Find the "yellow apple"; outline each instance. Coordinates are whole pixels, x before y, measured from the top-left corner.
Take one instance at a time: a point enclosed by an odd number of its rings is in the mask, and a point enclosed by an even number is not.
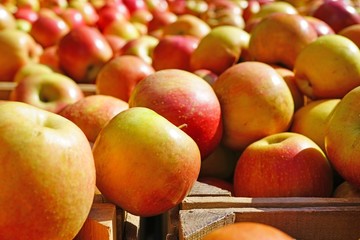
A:
[[[324,141],[326,124],[329,117],[334,109],[337,105],[341,99],[323,99],[319,100],[315,100],[310,102],[297,110],[294,114],[293,122],[290,131],[302,134],[308,137],[314,141],[324,152],[325,150]]]
[[[321,36],[313,42],[309,44],[302,49],[297,58],[294,66],[295,80],[300,90],[307,96],[312,99],[335,98],[341,98],[353,88],[360,85],[360,50],[351,40],[343,36],[336,34],[331,34],[329,35]]]

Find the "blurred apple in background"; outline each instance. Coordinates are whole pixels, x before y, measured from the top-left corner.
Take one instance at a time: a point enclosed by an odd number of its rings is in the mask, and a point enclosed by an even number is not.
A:
[[[330,34],[334,34],[335,33],[333,29],[325,22],[319,19],[312,16],[307,16],[309,15],[303,17],[305,17],[305,18],[309,23],[315,30],[317,32],[317,36],[321,36]]]
[[[133,23],[128,20],[124,18],[122,19],[118,19],[114,20],[107,25],[106,26],[103,30],[102,33],[105,35],[113,35],[118,36],[126,40],[127,41],[140,37],[141,35],[140,33]]]
[[[60,66],[64,73],[79,83],[94,83],[95,80],[98,73],[101,68],[113,55],[112,49],[104,36],[100,32],[97,28],[84,25],[73,29],[60,40],[58,44],[58,57]]]
[[[169,69],[171,68],[184,70],[191,71],[190,60],[192,55],[194,51],[198,46],[200,39],[196,37],[188,35],[165,35],[164,37],[160,38],[156,46],[154,46],[152,54],[152,66],[156,71],[164,69]]]
[[[247,48],[249,42],[250,36],[247,32],[237,27],[233,26],[220,26],[214,28],[205,36],[201,38],[197,48],[196,48],[191,56],[190,62],[192,71],[202,69],[206,69],[211,71],[218,75],[220,74],[228,68],[238,62],[241,56],[243,50]]]
[[[244,150],[240,156],[235,169],[234,178],[234,188],[235,196],[240,197],[331,197],[333,190],[333,171],[329,162],[325,154],[318,145],[306,136],[297,133],[287,132],[280,132],[282,133],[271,134],[251,144]]]
[[[30,31],[30,35],[44,48],[57,44],[62,37],[69,32],[70,28],[64,20],[53,11],[48,9],[41,9],[38,13],[38,17],[36,21],[33,22]]]
[[[122,111],[128,109],[128,103],[124,101],[114,97],[105,95],[95,94],[97,95],[89,95],[73,103],[69,104],[62,109],[58,114],[72,121],[83,131],[87,138],[89,142],[94,143],[96,138],[103,127],[116,115]]]
[[[339,198],[360,198],[360,188],[353,185],[346,181],[344,181],[335,188],[334,192],[332,197]]]
[[[132,55],[136,56],[140,58],[147,63],[147,64],[152,65],[153,59],[153,53],[154,49],[157,45],[159,43],[159,39],[150,35],[143,35],[139,37],[138,38],[127,41],[126,42],[117,52],[114,52],[115,56],[122,55]]]
[[[147,9],[147,5],[145,1],[143,0],[121,0],[128,10],[130,15],[132,15],[135,11],[140,10]]]
[[[10,92],[9,100],[23,102],[37,107],[51,112],[57,113],[63,108],[67,105],[75,102],[84,97],[84,95],[80,87],[70,78],[64,75],[54,72],[49,73],[37,74],[30,75],[24,78],[17,82],[15,87]]]
[[[35,22],[37,20],[38,16],[38,11],[35,11],[34,9],[27,7],[18,7],[14,13],[13,12],[13,16],[17,19],[23,19],[31,23]]]
[[[340,35],[346,37],[352,41],[360,48],[360,24],[355,24],[344,28],[337,33]]]
[[[185,15],[178,16],[176,20],[164,26],[163,31],[163,35],[188,35],[196,37],[200,39],[209,33],[211,29],[209,25],[204,21],[198,17],[188,14],[183,14]]]
[[[12,81],[17,71],[23,66],[28,63],[32,61],[38,61],[39,57],[43,50],[41,46],[27,33],[20,30],[12,29],[5,29],[0,32],[0,67],[0,81]]]
[[[188,135],[161,115],[148,108],[140,107],[133,107],[119,113],[101,130],[93,146],[93,152],[96,169],[96,184],[101,193],[112,202],[126,211],[139,216],[145,217],[158,215],[164,213],[181,202],[189,192],[198,177],[201,161],[199,149],[194,140]]]
[[[294,102],[294,111],[298,110],[300,107],[304,106],[305,102],[305,98],[304,94],[300,91],[296,83],[295,78],[295,73],[291,70],[287,68],[277,65],[271,65],[283,78],[288,86],[291,92]]]
[[[348,26],[360,23],[360,15],[358,11],[347,1],[331,0],[327,0],[322,2],[314,11],[312,15],[313,16],[325,22],[333,29],[335,33],[337,33],[344,28]]]
[[[170,0],[166,0],[168,4],[168,10],[179,16],[181,15],[188,14],[198,16],[200,15],[208,10],[208,2],[205,0],[190,0],[186,1]]]
[[[13,82],[20,82],[22,79],[32,75],[36,75],[50,73],[54,71],[48,66],[44,64],[37,62],[30,62],[19,68],[15,75],[13,79]]]
[[[268,135],[288,130],[291,123],[294,111],[294,101],[289,88],[284,80],[273,67],[264,63],[251,61],[236,64],[223,72],[218,78],[213,85],[214,90],[220,102],[221,106],[224,128],[222,141],[224,145],[234,150],[243,150],[251,143]]]
[[[300,90],[307,96],[312,99],[335,98],[341,98],[349,91],[355,87],[360,85],[360,51],[354,42],[343,36],[336,34],[332,34],[328,35],[322,36],[302,49],[297,58],[294,68],[296,82]]]
[[[0,30],[7,29],[15,29],[16,27],[16,18],[13,14],[13,13],[8,10],[4,5],[0,4]]]
[[[79,10],[82,14],[84,19],[87,26],[95,26],[99,18],[98,14],[94,6],[88,1],[84,1],[70,0],[68,3],[68,7],[71,8],[73,8]]]
[[[312,139],[325,153],[324,139],[325,137],[325,129],[329,118],[332,112],[337,105],[341,99],[323,99],[321,100],[315,100],[310,102],[296,111],[294,115],[293,121],[290,131],[302,134]]]
[[[326,153],[331,163],[335,169],[343,179],[356,187],[360,187],[360,175],[359,146],[358,142],[359,138],[358,135],[360,100],[360,87],[356,87],[347,93],[336,106],[327,123],[325,134],[325,145]]]
[[[260,10],[260,5],[259,1],[255,0],[248,0],[247,3],[246,8],[245,6],[242,10],[242,16],[245,22],[245,26],[246,25],[249,19]]]
[[[215,82],[218,77],[218,75],[211,71],[206,69],[199,69],[192,72],[202,78],[211,85]]]
[[[43,50],[39,58],[39,63],[45,65],[49,67],[54,71],[59,73],[63,73],[63,72],[60,67],[59,59],[57,50],[58,50],[58,44],[51,46],[44,49]]]
[[[102,32],[112,21],[115,21],[120,19],[124,19],[128,20],[130,18],[130,14],[128,8],[122,3],[116,3],[106,2],[101,8],[97,9],[97,13],[98,19],[96,23],[97,28]]]
[[[96,90],[97,94],[109,95],[120,99],[127,102],[133,90],[138,83],[138,82],[142,80],[149,75],[155,72],[152,66],[147,63],[140,58],[136,56],[130,55],[121,55],[113,58],[106,63],[101,69],[98,74],[95,82],[96,86]]]
[[[2,133],[0,137],[2,146],[0,153],[1,172],[0,177],[0,202],[2,206],[7,206],[0,212],[0,239],[73,239],[83,225],[86,220],[93,202],[95,189],[95,173],[94,160],[89,143],[81,130],[69,120],[58,115],[24,103],[8,101],[0,104],[0,127]]]
[[[152,36],[159,37],[163,36],[164,27],[172,23],[177,19],[177,15],[170,11],[166,10],[162,11],[158,10],[156,10],[152,12],[152,18],[147,25],[148,29],[148,34]]]
[[[86,25],[86,23],[83,16],[79,10],[72,8],[66,8],[59,11],[58,16],[62,18],[67,25],[68,25],[69,29],[72,29],[78,26]]]
[[[222,116],[219,102],[217,97],[211,86],[201,78],[194,74],[185,70],[173,69],[164,69],[151,74],[138,83],[131,94],[129,101],[129,107],[146,107],[151,109],[163,116],[175,125],[179,127],[191,137],[193,138],[199,147],[203,159],[213,152],[220,142],[222,135]]]
[[[317,34],[315,30],[303,16],[297,14],[279,13],[275,13],[263,18],[251,31],[248,49],[250,57],[253,60],[259,61],[271,64],[278,64],[286,67],[292,69],[299,52],[307,45],[312,42],[317,38]],[[264,44],[264,39],[266,39],[266,44]]]

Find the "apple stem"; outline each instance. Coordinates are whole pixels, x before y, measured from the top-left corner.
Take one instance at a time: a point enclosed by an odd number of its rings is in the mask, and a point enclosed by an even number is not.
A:
[[[179,126],[177,127],[180,129],[188,127],[187,126],[187,124],[185,123],[183,124],[182,124]]]

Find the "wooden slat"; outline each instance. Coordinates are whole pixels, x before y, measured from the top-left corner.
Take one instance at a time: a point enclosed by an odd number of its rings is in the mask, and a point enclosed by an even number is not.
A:
[[[360,208],[357,206],[342,206],[338,207],[319,207],[289,208],[237,208],[205,209],[180,210],[180,231],[179,240],[199,240],[205,235],[211,231],[227,224],[231,224],[231,221],[227,222],[222,219],[231,214],[235,214],[235,222],[248,221],[258,222],[274,226],[284,231],[298,240],[356,240],[360,239]],[[195,218],[198,226],[206,225],[206,228],[193,228]],[[216,215],[220,221],[208,221]]]
[[[185,210],[192,209],[224,208],[256,207],[306,207],[329,206],[360,206],[360,198],[319,198],[301,197],[297,197],[289,198],[291,197],[281,198],[255,198],[233,197],[214,196],[212,197],[198,197],[187,197],[182,201],[181,205],[181,209]]]
[[[231,192],[227,190],[222,189],[214,186],[196,181],[194,185],[188,195],[189,196],[195,197],[196,196],[200,197],[207,196],[231,196]]]

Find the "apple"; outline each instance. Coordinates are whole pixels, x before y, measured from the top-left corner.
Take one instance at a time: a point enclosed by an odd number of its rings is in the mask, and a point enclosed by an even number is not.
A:
[[[96,28],[85,25],[84,26],[80,26],[69,31],[58,43],[58,54],[59,64],[64,73],[79,83],[94,83],[94,82],[99,71],[106,62],[112,58],[113,54],[111,47],[104,36],[97,28]]]
[[[5,29],[0,31],[0,70],[0,81],[6,81],[11,82],[19,69],[26,64],[32,61],[37,61],[43,50],[41,46],[27,33],[23,31],[15,29]]]
[[[301,134],[290,132],[281,132],[279,133],[271,134],[250,144],[241,154],[236,165],[234,175],[234,192],[236,197],[327,197],[331,196],[333,189],[333,170],[325,154],[318,145],[309,138]]]
[[[199,69],[192,72],[202,78],[211,85],[215,82],[218,77],[218,75],[211,71],[206,69]]]
[[[251,17],[259,11],[261,6],[259,2],[260,1],[254,0],[248,0],[247,3],[246,8],[245,6],[242,10],[242,16],[245,22],[245,25],[247,25],[247,23]]]
[[[0,103],[0,123],[1,133],[0,140],[2,147],[0,151],[1,176],[0,185],[1,190],[0,197],[0,205],[5,206],[0,213],[0,239],[73,239],[86,220],[93,202],[95,187],[95,169],[93,156],[89,143],[81,130],[74,124],[65,118],[58,115],[21,102],[8,101]]]
[[[15,29],[16,27],[16,19],[15,17],[4,5],[0,4],[0,30],[7,29]]]
[[[140,10],[147,9],[147,5],[145,1],[143,0],[121,0],[128,10],[130,15],[132,15],[135,11]]]
[[[331,34],[335,34],[334,30],[325,22],[324,21],[314,17],[315,16],[311,16],[307,15],[308,16],[304,16],[305,18],[315,30],[317,32],[317,36],[321,36]]]
[[[228,68],[232,66],[238,62],[241,56],[242,50],[246,49],[249,43],[250,35],[245,31],[237,27],[233,26],[219,26],[212,29],[207,35],[200,39],[198,46],[194,51],[191,56],[190,63],[192,71],[202,69],[206,69],[211,71],[218,75],[225,71]]]
[[[346,94],[337,105],[333,111],[325,129],[325,145],[326,153],[331,163],[335,169],[343,179],[356,187],[360,187],[360,177],[359,173],[360,169],[360,165],[358,159],[358,134],[357,136],[359,109],[360,87],[355,87]]]
[[[115,35],[120,37],[126,40],[127,41],[134,39],[135,39],[141,36],[141,34],[134,24],[135,23],[133,23],[126,19],[122,18],[123,19],[117,19],[112,21],[108,24],[107,24],[101,32],[105,35],[111,34],[109,35]]]
[[[358,187],[353,186],[353,185],[346,181],[344,181],[336,187],[333,193],[332,197],[339,198],[359,198],[360,196],[360,188]]]
[[[51,73],[34,74],[28,76],[24,78],[17,82],[15,87],[10,92],[9,100],[23,102],[37,107],[51,112],[57,113],[63,108],[67,105],[75,102],[84,97],[84,95],[79,85],[75,83],[72,79],[62,74],[54,72],[49,72]]]
[[[241,222],[236,222],[231,224],[225,225],[211,231],[204,236],[202,240],[217,240],[221,239],[234,240],[242,239],[243,240],[266,239],[271,240],[293,240],[294,238],[278,228],[267,224],[256,222],[252,222],[245,221]]]
[[[35,11],[38,11],[40,9],[41,5],[39,0],[17,0],[19,1],[15,1],[16,2],[15,12],[17,8],[27,8],[31,9]],[[5,2],[5,6],[7,1],[9,4],[13,4],[11,2],[15,2],[13,1],[11,0],[8,1],[6,0],[1,2]]]
[[[132,55],[120,55],[109,60],[100,70],[95,82],[96,90],[97,94],[109,95],[120,99],[124,101],[128,102],[133,90],[138,83],[146,77],[155,72],[152,66],[144,61],[139,57]]]
[[[194,51],[198,46],[200,39],[196,37],[189,35],[166,35],[159,39],[158,43],[154,47],[152,53],[152,66],[156,71],[164,69],[171,69],[169,68],[191,71],[190,60],[192,55]]]
[[[325,129],[329,118],[332,112],[337,105],[340,101],[340,99],[323,99],[311,101],[307,104],[298,109],[294,114],[293,122],[291,126],[290,131],[302,134],[310,138],[325,152],[324,140],[325,134]]]
[[[135,11],[134,11],[131,15],[129,19],[132,23],[139,23],[144,24],[148,29],[148,25],[151,20],[152,20],[153,16],[153,15],[149,9],[139,9]]]
[[[129,11],[126,6],[122,3],[105,3],[101,8],[97,10],[98,21],[97,19],[96,24],[96,25],[98,29],[102,32],[105,27],[113,21],[120,19],[124,19],[128,20],[130,18],[130,14]],[[117,7],[113,6],[116,5]]]
[[[59,73],[63,73],[63,72],[60,66],[58,54],[58,44],[51,46],[44,49],[39,57],[38,63],[45,65],[50,68],[54,71]]]
[[[20,82],[22,79],[32,75],[35,75],[49,73],[53,72],[52,68],[46,65],[39,62],[30,62],[28,63],[20,68],[19,68],[14,77],[13,82]]]
[[[207,23],[198,17],[195,16],[190,14],[185,14],[177,17],[177,19],[173,22],[168,24],[163,27],[163,35],[188,35],[196,37],[200,39],[206,35],[210,32],[211,28]]]
[[[287,84],[291,92],[294,102],[294,111],[295,111],[302,107],[305,103],[305,97],[298,87],[295,80],[295,73],[291,70],[287,68],[277,65],[271,65],[283,78]]]
[[[322,2],[314,11],[311,15],[325,22],[333,29],[335,33],[337,33],[344,28],[348,26],[360,23],[360,14],[356,10],[349,2],[345,1],[340,1],[328,0]]]
[[[88,1],[81,1],[73,0],[68,2],[68,6],[69,8],[73,8],[79,10],[82,14],[84,19],[87,26],[93,26],[95,27],[98,20],[99,20],[99,16],[94,6]]]
[[[346,37],[352,41],[360,48],[360,24],[355,24],[344,28],[338,32],[338,36],[339,35]]]
[[[213,152],[202,161],[199,176],[199,178],[213,178],[220,179],[232,182],[235,168],[238,159],[240,155],[239,151],[234,151],[226,147],[222,144],[219,144]]]
[[[275,13],[263,18],[253,29],[252,28],[248,47],[248,51],[251,59],[254,60],[264,62],[270,64],[277,64],[282,65],[290,69],[292,69],[295,63],[296,58],[301,50],[310,43],[317,39],[317,34],[315,30],[303,16],[297,14],[279,13]],[[266,44],[264,44],[264,39],[266,39]]]
[[[164,27],[172,23],[177,19],[177,15],[172,12],[168,10],[156,10],[152,12],[152,18],[148,23],[147,25],[148,29],[148,34],[152,36],[159,37],[163,35]]]
[[[35,22],[38,17],[38,11],[35,11],[34,9],[27,7],[18,7],[14,13],[13,12],[13,16],[17,19],[22,19],[26,20],[31,23]]]
[[[93,146],[93,153],[96,169],[96,185],[105,198],[119,206],[127,212],[143,217],[155,216],[163,213],[174,207],[181,202],[190,191],[198,176],[200,168],[201,160],[199,148],[192,138],[165,118],[151,109],[142,107],[133,107],[121,112],[110,120],[100,132]]]
[[[183,1],[171,0],[167,0],[168,4],[168,9],[172,12],[179,16],[182,15],[186,14],[190,14],[195,16],[199,16],[200,15],[208,10],[208,2],[205,0],[191,0]]]
[[[146,34],[134,39],[128,41],[115,53],[116,57],[118,55],[134,55],[140,58],[147,63],[147,64],[152,65],[153,59],[153,54],[154,48],[158,45],[159,41],[159,39],[150,35]]]
[[[29,34],[44,48],[57,44],[62,37],[70,31],[69,27],[65,21],[53,11],[48,9],[41,9],[38,13],[38,18],[33,22]]]
[[[121,50],[128,42],[128,41],[119,36],[115,35],[107,34],[108,35],[104,35],[104,36],[111,48],[113,53],[113,57],[120,54],[119,53],[123,50]]]
[[[129,98],[129,107],[148,107],[164,117],[177,126],[183,126],[181,129],[191,137],[192,137],[197,144],[201,153],[202,159],[206,157],[213,152],[220,142],[222,135],[222,116],[219,102],[211,86],[201,78],[190,72],[178,69],[164,69],[151,74],[146,77],[136,85]]]
[[[268,135],[288,130],[291,123],[294,111],[294,101],[290,90],[285,81],[274,68],[267,64],[261,62],[251,61],[242,62],[230,67],[219,76],[212,86],[220,102],[224,128],[222,143],[231,149],[241,151],[253,142],[258,140]]]
[[[104,126],[116,115],[122,111],[128,109],[128,103],[120,99],[111,96],[96,94],[94,95],[89,95],[82,98],[77,101],[67,105],[62,110],[58,112],[58,114],[70,120],[76,124],[85,134],[89,142],[94,143],[99,133]]]
[[[62,9],[57,15],[62,18],[67,25],[68,25],[69,29],[72,29],[78,26],[85,25],[86,25],[83,14],[77,9],[71,8],[64,8],[66,9]]]
[[[336,34],[331,34],[329,35],[322,36],[302,49],[297,58],[294,66],[295,80],[300,90],[311,99],[336,98],[341,98],[349,91],[355,87],[360,85],[360,50],[351,40],[343,36]]]

